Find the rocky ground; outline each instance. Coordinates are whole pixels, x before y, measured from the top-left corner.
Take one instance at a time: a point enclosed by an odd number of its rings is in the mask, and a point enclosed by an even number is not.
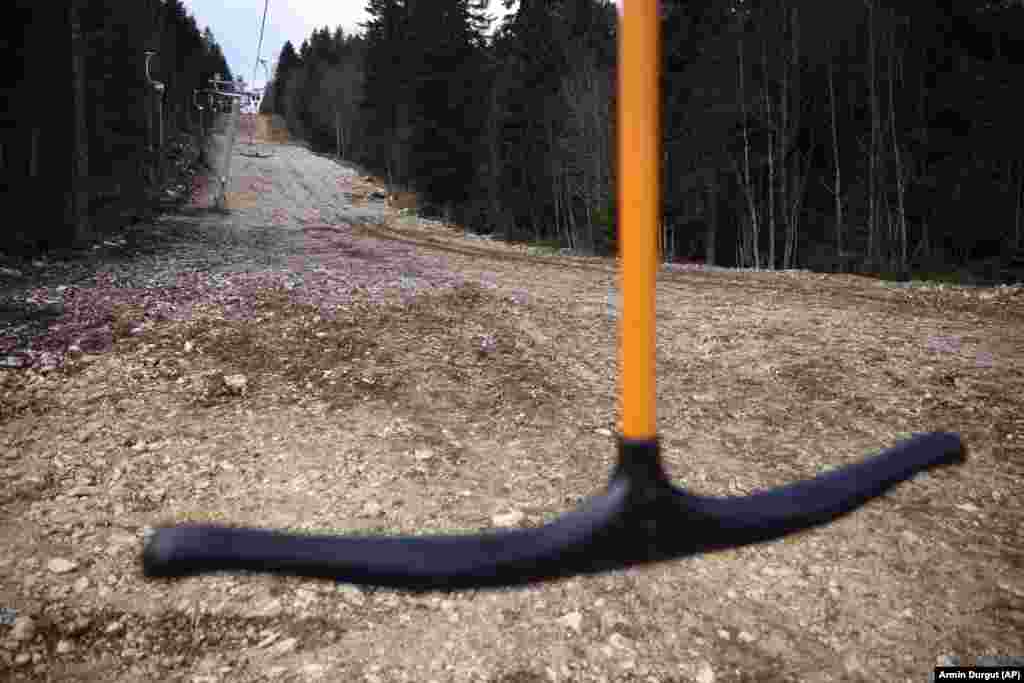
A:
[[[939,658],[1024,654],[1024,502],[1024,299],[1019,288],[893,286],[860,277],[666,267],[659,276],[659,423],[667,466],[677,484],[708,495],[736,495],[801,479],[891,445],[912,431],[960,431],[972,452],[967,465],[924,475],[833,525],[782,541],[659,565],[519,589],[423,595],[255,575],[218,575],[172,582],[143,580],[138,560],[145,528],[167,521],[211,521],[310,531],[400,533],[450,532],[542,524],[603,488],[616,453],[618,296],[614,261],[552,254],[469,236],[447,226],[399,214],[377,199],[382,187],[352,168],[260,133],[252,146],[239,137],[225,212],[211,209],[210,185],[198,181],[192,204],[80,254],[6,267],[0,274],[0,540],[0,679],[16,681],[469,681],[517,683],[548,681],[923,681]]]

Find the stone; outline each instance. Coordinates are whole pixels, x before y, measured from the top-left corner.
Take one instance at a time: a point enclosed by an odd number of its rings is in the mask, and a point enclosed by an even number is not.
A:
[[[508,513],[495,515],[492,518],[492,524],[496,527],[500,527],[509,528],[518,527],[525,517],[525,515],[520,511],[514,510]]]
[[[16,619],[8,636],[17,641],[23,642],[31,640],[34,636],[36,632],[36,622],[30,617],[24,616]]]
[[[707,662],[702,662],[698,670],[696,677],[697,683],[715,683],[717,676],[711,664]]]
[[[614,632],[609,638],[608,643],[613,647],[622,650],[626,650],[630,649],[632,644],[630,640],[618,632]]]
[[[262,602],[247,614],[251,617],[275,617],[279,615],[283,612],[283,607],[281,601],[276,598],[271,598]]]
[[[350,584],[339,584],[337,588],[337,592],[342,595],[347,602],[356,605],[362,605],[366,601],[362,591],[357,586]]]
[[[62,558],[54,558],[48,562],[47,566],[50,571],[54,573],[61,574],[68,573],[77,569],[78,565],[73,561]]]
[[[570,628],[578,634],[581,633],[582,615],[579,611],[574,611],[566,614],[558,619],[559,623],[569,628]]]
[[[224,382],[228,389],[237,394],[245,393],[248,382],[246,376],[242,374],[232,374],[224,377]]]
[[[273,645],[267,651],[275,656],[282,656],[291,652],[297,649],[298,642],[297,638],[292,637],[281,641]]]
[[[362,507],[361,515],[365,517],[376,517],[380,515],[384,507],[378,503],[372,501],[367,503]]]

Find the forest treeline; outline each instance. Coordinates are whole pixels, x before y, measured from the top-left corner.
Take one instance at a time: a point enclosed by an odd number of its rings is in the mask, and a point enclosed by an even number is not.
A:
[[[39,3],[28,0],[15,0],[0,10],[3,53],[14,77],[3,89],[8,105],[0,117],[0,183],[13,213],[37,219],[16,222],[4,241],[10,246],[22,245],[31,249],[56,247],[86,241],[147,213],[161,200],[161,189],[181,152],[182,141],[200,128],[195,90],[209,87],[209,78],[218,73],[229,80],[232,73],[210,29],[201,30],[180,0],[77,0]],[[147,78],[147,51],[154,53]],[[162,90],[150,83],[149,77],[163,85]]]
[[[912,3],[904,0],[663,0],[663,223],[660,240],[665,258],[764,268],[804,267],[895,274],[965,265],[997,271],[1024,248],[1024,171],[1017,90],[1022,74],[1024,6],[1020,1]],[[425,203],[469,228],[509,239],[539,241],[603,255],[615,249],[616,8],[606,0],[507,0],[512,13],[492,29],[481,0],[368,0],[369,20],[358,35],[319,28],[299,46],[284,45],[264,107],[285,117],[294,134],[368,168],[397,186],[416,190]]]
[[[201,31],[181,0],[136,0],[128,3],[115,0],[79,0],[78,19],[82,45],[82,91],[89,156],[88,175],[94,179],[90,216],[100,218],[104,201],[111,202],[117,211],[133,212],[135,203],[161,187],[173,147],[184,133],[196,133],[200,123],[196,103],[207,104],[196,92],[210,87],[209,79],[218,74],[231,81],[231,71],[209,26]],[[147,76],[145,51],[154,51]],[[149,77],[163,85],[163,92],[149,85]]]

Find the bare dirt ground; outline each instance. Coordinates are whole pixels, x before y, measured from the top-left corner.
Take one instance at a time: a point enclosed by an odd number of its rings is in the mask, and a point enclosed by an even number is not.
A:
[[[659,565],[513,590],[421,595],[253,575],[148,582],[139,573],[144,528],[166,521],[201,520],[313,531],[450,532],[547,522],[605,486],[614,458],[618,377],[615,261],[554,255],[463,235],[459,230],[397,214],[368,196],[379,187],[356,171],[270,135],[264,122],[255,146],[239,135],[226,213],[214,212],[202,185],[191,207],[102,245],[87,256],[8,267],[0,275],[0,476],[0,607],[15,623],[0,626],[0,679],[15,681],[466,681],[495,682],[924,681],[940,656],[1024,655],[1024,296],[1019,288],[898,287],[859,277],[666,268],[659,275],[659,421],[666,462],[676,483],[708,495],[735,495],[807,477],[891,445],[912,431],[959,430],[972,452],[967,465],[922,476],[831,526],[769,544]]]

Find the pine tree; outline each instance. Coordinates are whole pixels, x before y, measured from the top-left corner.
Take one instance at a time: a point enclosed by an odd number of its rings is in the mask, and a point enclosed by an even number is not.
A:
[[[286,91],[286,83],[300,62],[299,58],[291,41],[286,41],[280,53],[273,82],[273,101],[272,108],[273,112],[284,115],[286,109],[285,101]]]
[[[401,143],[406,131],[410,101],[409,85],[410,81],[409,26],[407,0],[369,0],[366,10],[371,19],[364,25],[366,42],[363,111],[367,123],[366,129],[376,149],[372,154],[373,165],[386,170],[389,179],[402,183],[406,180],[405,156]]]
[[[419,65],[413,74],[412,138],[410,144],[412,182],[428,202],[441,205],[465,202],[473,184],[485,101],[481,96],[483,80],[483,35],[478,31],[481,3],[464,0],[436,0],[428,3],[416,2],[410,16],[415,32],[409,44],[415,48],[415,63]]]

